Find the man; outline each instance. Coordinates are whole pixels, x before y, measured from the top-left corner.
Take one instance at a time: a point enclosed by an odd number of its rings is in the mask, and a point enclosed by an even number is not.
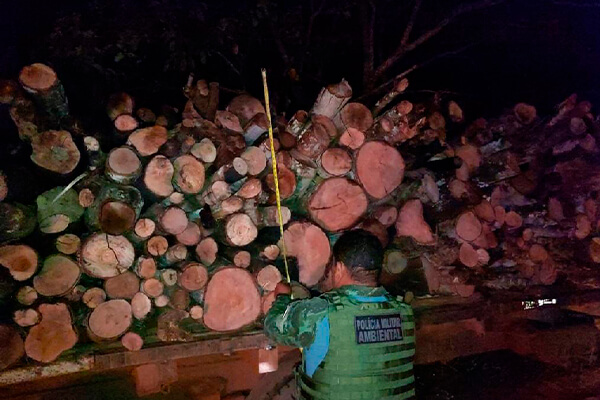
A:
[[[297,371],[297,382],[299,399],[357,400],[396,399],[411,399],[415,398],[413,368],[413,359],[415,352],[414,321],[411,307],[394,298],[383,288],[377,286],[379,272],[381,267],[383,250],[377,238],[363,231],[357,230],[343,234],[334,245],[332,262],[328,266],[320,286],[324,294],[315,298],[296,301],[291,300],[289,286],[280,283],[276,289],[277,298],[265,319],[265,330],[268,336],[279,344],[303,348],[303,360]]]

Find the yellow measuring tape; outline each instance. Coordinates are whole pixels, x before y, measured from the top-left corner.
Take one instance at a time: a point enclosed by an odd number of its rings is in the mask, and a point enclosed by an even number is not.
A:
[[[268,130],[270,142],[270,146],[272,161],[272,167],[275,186],[276,202],[278,214],[281,239],[282,243],[282,247],[287,283],[291,283],[287,258],[287,252],[284,237],[284,232],[281,208],[281,202],[277,170],[276,154],[275,154],[273,133],[269,102],[269,95],[267,83],[266,71],[263,67],[262,72],[262,76],[264,92],[264,96],[267,120],[268,120]]]

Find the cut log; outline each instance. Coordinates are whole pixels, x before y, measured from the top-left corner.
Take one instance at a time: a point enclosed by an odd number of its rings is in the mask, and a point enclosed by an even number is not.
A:
[[[575,237],[580,240],[585,238],[591,234],[592,230],[592,226],[590,221],[585,214],[578,214],[576,218],[576,224]]]
[[[347,174],[352,168],[352,159],[346,150],[339,148],[328,148],[321,156],[321,166],[324,171],[328,174],[332,176],[341,176]]]
[[[204,138],[198,143],[193,146],[190,152],[193,156],[206,163],[211,163],[215,161],[217,155],[217,151],[215,146],[211,140],[207,138]]]
[[[177,283],[178,279],[178,273],[174,269],[169,268],[161,270],[160,277],[165,286],[169,287],[173,286]]]
[[[277,259],[280,253],[280,248],[276,245],[268,245],[260,252],[259,256],[269,261],[273,261]]]
[[[212,237],[208,237],[200,241],[200,242],[196,247],[195,251],[197,255],[199,260],[205,265],[209,266],[214,263],[216,259],[218,251],[218,246],[216,241]]]
[[[332,119],[339,113],[352,96],[352,89],[346,80],[342,80],[339,84],[332,84],[322,89],[311,111],[312,114],[325,116]]]
[[[150,257],[140,256],[136,262],[135,269],[136,274],[141,278],[148,279],[154,277],[156,272],[156,263],[154,259]]]
[[[177,235],[182,233],[187,227],[189,222],[186,214],[184,210],[180,208],[175,206],[171,206],[166,209],[162,214],[159,219],[159,224],[162,229],[166,232],[173,235]]]
[[[13,278],[18,281],[24,281],[32,277],[38,269],[38,255],[32,248],[26,245],[6,245],[4,246],[0,246],[0,264],[9,270],[10,273]]]
[[[261,298],[255,280],[249,272],[243,269],[233,267],[221,269],[215,273],[207,285],[204,302],[204,324],[210,329],[217,331],[230,331],[239,329],[256,321],[261,312]]]
[[[124,138],[134,131],[138,128],[138,122],[133,116],[126,114],[122,114],[115,119],[113,123],[117,135]]]
[[[521,216],[517,213],[513,211],[511,211],[507,213],[506,212],[505,221],[506,226],[512,229],[516,229],[521,227],[523,223],[523,220]]]
[[[202,264],[196,263],[188,263],[183,269],[183,270],[179,277],[179,285],[183,288],[189,291],[201,290],[205,287],[208,281],[208,272],[206,268]]]
[[[459,253],[459,258],[461,263],[466,266],[470,268],[476,267],[479,261],[479,256],[477,251],[470,244],[465,242],[461,245]]]
[[[145,318],[150,312],[152,308],[151,302],[148,296],[141,292],[137,292],[134,296],[131,301],[132,314],[136,319],[141,320]]]
[[[154,157],[148,164],[146,167],[143,182],[150,192],[159,197],[167,197],[175,190],[171,182],[174,174],[174,168],[170,161],[165,157],[160,155]]]
[[[117,276],[131,267],[135,258],[135,252],[131,243],[124,236],[117,236],[100,233],[96,233],[86,239],[82,245],[79,260],[81,266],[86,274],[97,278],[106,279]]]
[[[166,295],[161,295],[154,299],[154,304],[155,306],[160,308],[165,307],[167,306],[170,300],[168,296]]]
[[[460,215],[457,220],[455,230],[458,237],[466,241],[470,242],[475,240],[481,235],[482,231],[482,224],[473,212],[469,211]]]
[[[33,304],[38,298],[38,294],[33,287],[29,286],[23,286],[18,290],[16,297],[17,300],[20,304],[28,306]]]
[[[241,187],[236,193],[236,197],[237,196],[244,199],[251,199],[256,197],[262,193],[262,183],[258,178],[254,178],[245,182]]]
[[[11,326],[7,325],[0,325],[0,371],[5,369],[13,365],[21,359],[24,354],[24,344],[22,339],[17,330]]]
[[[181,233],[176,235],[177,241],[182,244],[186,246],[195,246],[200,240],[202,235],[200,228],[196,223],[192,222],[188,222],[186,229]]]
[[[183,155],[174,160],[174,181],[180,191],[186,194],[196,194],[200,192],[204,185],[205,179],[205,172],[204,165],[191,155]]]
[[[366,211],[368,203],[367,197],[361,187],[348,179],[339,177],[327,179],[319,185],[310,198],[308,204],[308,210],[311,218],[323,228],[330,231],[338,231],[350,228],[355,224]]]
[[[94,201],[95,197],[93,193],[90,189],[86,188],[84,188],[79,192],[78,197],[79,204],[84,208],[86,208],[92,205]]]
[[[34,325],[38,323],[40,319],[40,315],[36,310],[32,309],[21,309],[14,312],[13,317],[14,322],[18,325],[22,327],[29,327]]]
[[[562,205],[559,200],[553,197],[549,199],[548,204],[548,216],[549,218],[558,222],[563,220],[565,218],[564,216],[563,209]]]
[[[33,286],[40,295],[47,296],[61,296],[70,292],[79,280],[81,273],[80,266],[67,256],[57,254],[47,257],[44,262],[40,272],[33,278]]]
[[[154,236],[147,241],[146,246],[147,252],[151,255],[156,257],[164,255],[168,249],[168,242],[166,238],[162,236]]]
[[[107,297],[106,292],[102,289],[97,287],[93,287],[85,291],[82,297],[82,300],[87,307],[91,309],[95,309],[99,305],[105,302]]]
[[[248,166],[246,162],[240,157],[235,157],[231,163],[223,166],[212,176],[212,180],[224,181],[230,184],[238,181],[244,178],[248,172]]]
[[[233,262],[235,266],[242,268],[247,268],[250,266],[251,262],[251,254],[247,251],[238,251],[233,258]]]
[[[490,203],[486,200],[483,200],[481,203],[474,207],[474,211],[477,217],[482,220],[491,223],[495,222],[495,214],[494,209]]]
[[[134,101],[132,97],[126,93],[118,93],[111,95],[108,101],[106,109],[108,115],[111,121],[114,121],[119,115],[128,114],[132,114],[134,107]]]
[[[478,169],[482,162],[482,158],[481,154],[479,150],[476,146],[470,145],[463,145],[455,150],[455,155],[462,160],[467,167],[469,173],[472,173]]]
[[[353,102],[345,105],[339,115],[340,122],[338,124],[338,128],[343,127],[344,129],[353,128],[359,131],[364,132],[368,131],[373,124],[373,117],[371,111],[367,107],[360,103]]]
[[[160,260],[162,266],[168,266],[184,261],[187,257],[187,248],[182,244],[175,244],[167,249],[167,251],[164,256]]]
[[[393,274],[400,274],[405,270],[408,265],[408,260],[405,255],[401,252],[396,250],[390,250],[385,252],[384,257],[383,267],[388,273]]]
[[[435,238],[430,227],[424,219],[423,214],[423,207],[421,201],[417,199],[407,201],[398,212],[398,218],[396,222],[396,234],[398,237],[403,236],[409,236],[416,240],[419,244],[428,245],[435,244]]]
[[[197,305],[191,307],[189,313],[191,318],[195,320],[200,320],[202,319],[204,314],[204,310],[201,306]]]
[[[532,261],[537,263],[541,263],[547,260],[549,256],[548,253],[544,247],[540,245],[537,244],[533,244],[529,250],[529,257]]]
[[[397,208],[392,205],[383,205],[376,208],[372,213],[372,217],[377,220],[386,227],[389,227],[395,224],[398,216],[398,212]]]
[[[296,175],[289,169],[283,165],[278,165],[278,169],[277,173],[278,177],[280,195],[282,200],[288,198],[293,195],[296,189],[297,183]],[[267,185],[272,192],[275,192],[275,183],[274,178],[272,173],[267,175],[266,180]]]
[[[131,325],[132,321],[132,310],[131,306],[127,301],[120,299],[106,301],[97,306],[91,313],[88,320],[87,328],[90,338],[96,341],[108,341],[116,339],[125,333]]]
[[[173,192],[168,198],[168,203],[173,204],[182,204],[185,199],[185,195],[182,193],[177,192]]]
[[[58,237],[55,242],[57,250],[62,253],[68,255],[75,254],[79,249],[81,242],[80,238],[73,234],[65,234]]]
[[[154,233],[155,229],[155,222],[148,218],[140,218],[136,223],[134,227],[134,231],[136,235],[143,239],[150,237]]]
[[[67,307],[63,302],[56,304],[43,304],[37,309],[41,315],[41,322],[37,325],[31,328],[25,342],[25,351],[28,357],[41,362],[48,363],[53,361],[63,352],[73,347],[77,341],[77,335],[72,326],[71,316]]]
[[[248,168],[247,173],[250,176],[256,176],[260,174],[265,170],[267,163],[266,155],[260,148],[253,146],[248,146],[240,156],[246,163]]]
[[[169,303],[170,307],[176,310],[180,310],[185,311],[189,307],[190,301],[189,291],[180,288],[176,288],[171,294]]]
[[[135,294],[139,291],[140,281],[136,274],[130,271],[127,271],[119,275],[108,279],[104,283],[104,288],[108,297],[113,298],[132,299]]]
[[[141,174],[142,170],[142,165],[138,157],[132,149],[128,147],[120,147],[111,150],[107,158],[105,171],[108,178],[119,184],[130,184],[136,181]]]
[[[256,239],[258,232],[257,228],[249,216],[243,213],[239,213],[228,216],[222,226],[222,234],[225,241],[232,246],[243,246],[247,245]]]
[[[313,124],[301,134],[297,142],[296,148],[291,151],[292,156],[299,161],[309,165],[315,162],[318,158],[328,147],[330,140],[329,134],[324,126],[319,124]]]
[[[241,125],[244,126],[256,115],[261,113],[263,114],[266,112],[264,107],[261,102],[257,99],[249,95],[243,94],[232,99],[228,106],[226,110],[232,113],[237,116]]]
[[[142,157],[149,156],[157,153],[161,146],[167,142],[167,131],[164,127],[156,125],[156,126],[139,129],[135,131],[128,137],[127,144],[133,146]]]
[[[31,65],[24,67],[19,74],[19,81],[25,90],[33,96],[35,102],[38,106],[50,119],[52,124],[56,126],[59,125],[62,119],[68,116],[69,110],[64,90],[54,70],[48,66],[40,63],[36,63]]]
[[[299,278],[300,282],[308,286],[313,286],[322,278],[325,268],[331,257],[331,249],[328,237],[319,227],[308,222],[293,222],[288,226],[284,232],[284,238],[288,257],[296,257],[299,271]]]
[[[262,297],[262,302],[261,309],[263,314],[265,315],[268,313],[276,299],[276,295],[275,292],[271,291],[272,292],[266,292]]]
[[[101,206],[99,216],[99,223],[102,231],[112,235],[119,235],[134,228],[134,225],[136,221],[136,210],[130,205],[124,202],[118,201],[107,201]]]
[[[215,123],[219,126],[227,130],[237,133],[244,133],[238,117],[234,114],[228,111],[223,111],[217,110],[215,117]]]
[[[505,224],[506,216],[506,211],[503,206],[498,205],[494,207],[495,218],[496,220],[496,225],[500,227]]]
[[[252,119],[251,118],[248,122],[244,127],[243,136],[247,144],[252,144],[264,133],[268,130],[268,120],[265,113],[256,114]]]
[[[151,279],[144,280],[141,285],[142,292],[150,297],[155,298],[163,294],[164,288],[164,284],[156,278],[149,278]]]
[[[273,291],[278,283],[282,281],[282,277],[281,273],[277,267],[273,265],[267,265],[260,270],[257,275],[257,283],[266,291]]]
[[[340,137],[339,142],[340,145],[348,148],[352,150],[358,149],[364,144],[365,140],[365,134],[361,131],[357,129],[349,127],[344,131]]]
[[[121,343],[127,350],[132,351],[139,351],[143,346],[143,340],[140,335],[133,332],[127,332],[121,339]]]
[[[515,115],[520,122],[526,125],[531,124],[535,119],[537,115],[536,109],[532,106],[525,103],[518,103],[513,110]]]
[[[78,164],[80,160],[80,153],[72,138],[70,133],[66,131],[51,131],[44,132],[39,135],[33,137],[31,142],[32,148],[31,160],[40,167],[59,174],[68,174],[72,172]]]
[[[388,195],[392,192],[399,186],[403,179],[405,166],[403,158],[395,148],[383,142],[372,141],[365,144],[358,150],[356,157],[356,165],[355,170],[357,178],[367,193],[378,200]]]

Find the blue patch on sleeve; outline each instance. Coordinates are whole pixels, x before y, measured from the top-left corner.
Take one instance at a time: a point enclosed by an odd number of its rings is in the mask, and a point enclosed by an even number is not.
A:
[[[384,296],[370,297],[372,296],[358,296],[354,295],[350,297],[358,302],[367,303],[380,303],[387,302],[388,298]]]
[[[314,341],[309,347],[304,349],[305,365],[305,373],[310,377],[312,377],[318,367],[325,358],[329,349],[330,339],[330,326],[328,317],[326,315],[322,320],[317,323]]]

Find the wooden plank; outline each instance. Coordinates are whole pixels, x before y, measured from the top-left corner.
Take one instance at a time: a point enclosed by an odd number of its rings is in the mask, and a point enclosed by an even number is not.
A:
[[[42,379],[92,370],[94,366],[94,356],[85,356],[76,360],[64,361],[59,361],[45,365],[38,365],[16,368],[0,372],[0,387],[15,384]]]

